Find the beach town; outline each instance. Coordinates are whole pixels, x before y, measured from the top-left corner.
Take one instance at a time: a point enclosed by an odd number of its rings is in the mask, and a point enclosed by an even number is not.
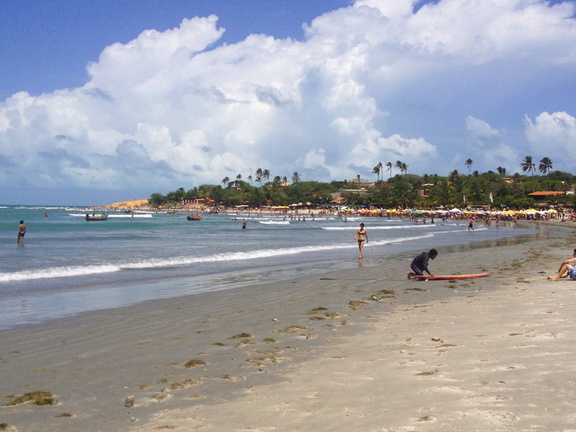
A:
[[[0,1],[0,33],[4,41],[0,74],[0,327],[0,432],[487,432],[576,432],[576,364],[576,161],[570,157],[576,142],[576,0],[481,1],[477,0],[210,0],[66,1]]]

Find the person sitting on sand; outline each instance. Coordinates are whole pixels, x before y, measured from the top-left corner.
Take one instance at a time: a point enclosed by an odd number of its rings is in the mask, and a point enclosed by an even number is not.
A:
[[[576,248],[573,252],[573,257],[565,260],[561,263],[560,267],[556,276],[548,276],[548,280],[557,281],[561,279],[561,278],[565,278],[569,276],[571,280],[576,280]]]
[[[366,230],[364,227],[364,223],[361,223],[360,226],[355,235],[355,238],[358,242],[359,252],[359,259],[363,259],[363,252],[364,244],[368,242],[368,235]]]
[[[437,249],[432,249],[428,252],[422,252],[421,254],[414,258],[410,265],[412,272],[407,272],[408,280],[413,276],[422,276],[426,271],[431,277],[435,276],[429,271],[428,266],[429,259],[435,259],[438,254]]]

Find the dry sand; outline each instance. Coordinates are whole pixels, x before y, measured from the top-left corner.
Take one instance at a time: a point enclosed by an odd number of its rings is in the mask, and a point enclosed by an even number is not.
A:
[[[527,242],[508,241],[506,246],[448,248],[431,264],[437,274],[491,271],[493,276],[481,279],[418,282],[404,278],[409,255],[376,267],[368,256],[364,267],[224,292],[155,301],[122,309],[102,311],[0,333],[0,395],[6,404],[25,392],[44,391],[53,394],[55,405],[39,406],[29,403],[0,407],[0,424],[10,425],[20,432],[55,431],[319,431],[576,431],[576,412],[573,407],[576,385],[574,359],[576,352],[576,282],[545,280],[574,249],[568,228],[560,235]]]
[[[138,199],[140,200],[135,200],[118,202],[102,206],[102,208],[117,209],[132,209],[146,207],[146,208],[151,207],[147,199]]]

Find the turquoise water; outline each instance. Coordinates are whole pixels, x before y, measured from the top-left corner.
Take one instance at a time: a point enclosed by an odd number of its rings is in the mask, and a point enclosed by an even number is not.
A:
[[[391,255],[409,251],[418,251],[446,246],[527,234],[532,231],[507,227],[489,228],[477,225],[475,232],[467,232],[467,222],[437,221],[433,224],[414,225],[408,220],[380,218],[342,218],[334,216],[303,220],[289,220],[267,217],[256,218],[252,215],[205,215],[202,221],[187,221],[185,214],[111,212],[107,221],[86,222],[83,208],[1,207],[0,212],[0,310],[0,330],[94,310],[119,307],[159,298],[230,289],[256,282],[271,282],[300,275],[358,266],[358,251],[354,236],[361,220],[366,224],[370,240],[365,249],[364,265],[376,265]],[[17,226],[22,218],[28,228],[25,246],[16,245]],[[248,219],[248,229],[240,229],[244,217]]]

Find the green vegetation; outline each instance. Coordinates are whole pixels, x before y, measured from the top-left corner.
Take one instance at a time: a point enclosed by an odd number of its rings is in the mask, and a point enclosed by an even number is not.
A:
[[[566,172],[552,171],[552,161],[544,156],[537,167],[530,156],[526,156],[520,165],[524,174],[507,175],[505,168],[498,167],[496,172],[490,171],[483,173],[472,171],[473,161],[468,158],[465,163],[468,173],[463,175],[454,169],[446,178],[435,174],[416,175],[407,173],[408,167],[404,162],[377,164],[371,172],[377,176],[372,181],[362,180],[359,175],[353,180],[325,182],[300,181],[300,175],[296,172],[291,176],[292,183],[287,183],[287,177],[278,176],[269,182],[269,170],[257,170],[255,178],[248,176],[249,182],[243,180],[240,174],[233,181],[227,177],[222,180],[222,185],[201,185],[188,190],[180,188],[165,195],[153,193],[148,202],[155,207],[177,206],[187,202],[202,202],[230,207],[244,205],[252,207],[275,206],[286,206],[300,203],[311,206],[335,205],[334,198],[338,192],[342,199],[339,204],[352,206],[369,205],[384,208],[404,207],[409,208],[417,207],[490,205],[495,207],[526,208],[534,206],[537,202],[528,194],[538,191],[564,191],[574,190],[576,186],[576,176]],[[547,197],[546,204],[572,206],[576,205],[576,196],[561,194]],[[388,179],[383,180],[385,167],[389,174]],[[393,167],[400,171],[392,176]],[[542,174],[535,176],[535,170]]]

